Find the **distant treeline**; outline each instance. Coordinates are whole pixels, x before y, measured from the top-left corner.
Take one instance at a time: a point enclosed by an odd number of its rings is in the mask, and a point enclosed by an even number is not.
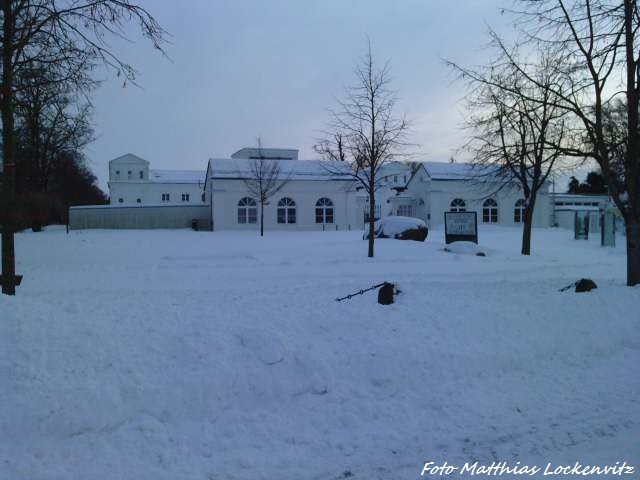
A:
[[[594,171],[588,173],[585,181],[581,182],[574,176],[571,177],[568,185],[568,193],[577,194],[607,194],[607,186],[601,173]]]
[[[67,83],[53,81],[47,68],[35,64],[16,81],[18,85],[15,104],[16,176],[16,224],[17,229],[32,228],[37,230],[44,225],[55,223],[66,223],[69,205],[106,204],[107,198],[97,185],[97,179],[86,164],[83,150],[94,138],[91,122],[92,108]]]

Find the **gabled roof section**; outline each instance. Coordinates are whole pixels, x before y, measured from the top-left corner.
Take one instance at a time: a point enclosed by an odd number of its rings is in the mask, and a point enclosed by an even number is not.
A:
[[[231,155],[231,159],[250,159],[259,158],[285,160],[298,160],[299,151],[298,149],[282,148],[268,148],[246,147],[237,151]]]
[[[486,170],[484,171],[469,163],[433,162],[424,162],[425,169],[432,180],[471,180],[481,175],[486,175]]]
[[[394,175],[408,175],[411,173],[411,169],[410,164],[402,162],[397,161],[385,162],[387,163],[382,164],[378,172],[378,177],[386,177]]]
[[[338,181],[353,180],[352,170],[349,164],[344,162],[317,160],[261,160],[279,163],[280,171],[279,180],[333,180]],[[248,179],[253,178],[251,167],[254,161],[262,161],[251,159],[238,159],[210,159],[208,169],[208,179]]]
[[[498,177],[492,173],[494,169],[490,167],[481,167],[468,163],[427,161],[429,162],[413,162],[411,170],[411,177],[407,183],[407,186],[417,177],[420,172],[425,172],[429,180],[438,181],[470,181],[474,180],[493,181],[501,181]]]
[[[150,163],[137,155],[130,153],[128,153],[111,160],[109,163],[143,163],[148,165]]]

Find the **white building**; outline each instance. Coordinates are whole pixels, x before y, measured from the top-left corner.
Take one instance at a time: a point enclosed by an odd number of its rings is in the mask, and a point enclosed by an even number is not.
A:
[[[281,189],[270,198],[265,208],[265,228],[269,230],[278,230],[349,229],[357,224],[356,193],[352,176],[348,174],[348,165],[316,160],[279,159],[266,161],[279,163],[280,175],[277,181],[282,185]],[[253,178],[251,167],[252,163],[259,160],[236,157],[229,159],[211,159],[208,166],[206,185],[206,199],[211,205],[213,230],[239,229],[256,230],[260,222],[260,207],[258,199],[252,198],[248,191],[246,182]]]
[[[444,213],[448,211],[476,211],[479,223],[511,226],[524,222],[524,199],[520,186],[515,183],[506,185],[502,179],[483,176],[482,181],[478,182],[478,175],[468,163],[425,162],[418,165],[403,192],[396,194],[395,204],[399,206],[405,205],[404,210],[414,212],[417,217],[425,220],[429,226],[436,227],[444,222]],[[551,205],[547,184],[539,191],[534,212],[534,227],[550,227]],[[401,215],[400,209],[396,209],[392,214]],[[393,197],[390,203],[395,203]]]
[[[189,170],[150,170],[148,161],[129,153],[109,161],[109,182],[108,182],[111,205],[199,205],[205,204],[203,193],[205,178],[205,171]]]
[[[77,209],[73,216],[80,225],[90,225],[94,228],[129,228],[135,224],[142,228],[173,228],[177,225],[187,226],[196,219],[201,228],[217,230],[258,230],[260,222],[260,202],[249,193],[247,182],[253,179],[251,164],[261,161],[275,162],[280,168],[281,189],[270,198],[264,210],[266,230],[331,230],[362,229],[369,216],[368,195],[360,183],[355,180],[347,163],[313,160],[299,160],[296,149],[244,148],[227,158],[209,160],[206,171],[149,170],[149,162],[132,154],[126,154],[109,162],[109,185],[111,206],[106,207]],[[406,163],[392,162],[383,166],[379,174],[375,211],[376,219],[390,214],[422,218],[430,228],[442,225],[445,211],[476,211],[479,224],[515,225],[523,221],[524,201],[518,185],[506,185],[500,180],[478,182],[469,164],[442,162]],[[543,227],[551,226],[554,206],[545,187],[538,197],[533,225]]]
[[[503,225],[513,225],[523,222],[524,200],[518,185],[506,185],[498,179],[480,184],[468,164],[433,162],[410,164],[392,162],[381,168],[375,216],[400,215],[421,218],[431,227],[443,224],[445,211],[475,211],[478,215],[478,222]],[[358,182],[354,180],[347,164],[314,160],[297,160],[297,154],[279,154],[278,149],[271,149],[262,157],[279,164],[281,170],[280,181],[287,181],[265,208],[265,230],[360,229],[367,220],[369,212],[368,195]],[[252,178],[250,157],[260,158],[256,149],[242,149],[229,159],[211,159],[208,165],[205,189],[205,200],[211,204],[213,230],[240,229],[256,230],[259,225],[259,202],[248,193],[247,182]],[[534,226],[550,227],[552,206],[546,186],[538,197],[534,217]]]
[[[583,214],[588,214],[590,230],[593,233],[599,232],[600,215],[607,207],[613,207],[611,200],[607,194],[581,194],[559,193],[552,193],[553,212],[552,225],[562,228],[570,229],[574,229],[575,213],[580,212]]]

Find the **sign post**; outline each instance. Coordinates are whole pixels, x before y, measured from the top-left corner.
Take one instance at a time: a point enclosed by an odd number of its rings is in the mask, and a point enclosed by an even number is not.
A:
[[[478,244],[477,223],[477,212],[444,212],[445,222],[445,243],[448,244],[458,241],[470,241]]]
[[[589,211],[576,211],[574,215],[574,238],[577,240],[588,240],[589,230]]]
[[[611,209],[606,209],[601,215],[601,246],[605,247],[607,246],[611,247],[615,247],[615,229],[616,217],[615,212]]]

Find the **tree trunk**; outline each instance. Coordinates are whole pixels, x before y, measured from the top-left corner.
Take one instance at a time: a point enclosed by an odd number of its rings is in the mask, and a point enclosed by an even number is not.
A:
[[[261,202],[260,205],[260,211],[261,209],[260,218],[260,235],[261,237],[264,236],[264,202]]]
[[[531,255],[531,241],[532,227],[534,215],[535,201],[533,201],[527,205],[524,211],[524,217],[521,254],[524,255]]]
[[[625,222],[627,253],[627,286],[634,286],[640,284],[640,221],[634,218],[628,218]]]
[[[368,257],[373,259],[374,255],[374,235],[375,227],[374,229],[375,221],[375,193],[372,187],[369,196],[369,224],[368,247]]]
[[[3,0],[1,5],[3,17],[2,33],[3,37],[1,98],[3,170],[2,177],[2,236],[2,293],[9,295],[15,295],[15,253],[14,249],[15,179],[15,140],[13,106],[13,67],[12,63],[13,49],[14,24],[15,20],[12,9],[12,3],[8,0]]]
[[[638,88],[638,67],[636,57],[637,2],[633,0],[624,0],[624,9],[626,70],[627,130],[627,149],[625,163],[625,180],[630,212],[625,217],[625,222],[627,249],[627,285],[632,286],[640,284],[640,217],[640,196],[638,176],[638,157],[640,150],[639,125],[640,121],[638,108],[640,103]]]

